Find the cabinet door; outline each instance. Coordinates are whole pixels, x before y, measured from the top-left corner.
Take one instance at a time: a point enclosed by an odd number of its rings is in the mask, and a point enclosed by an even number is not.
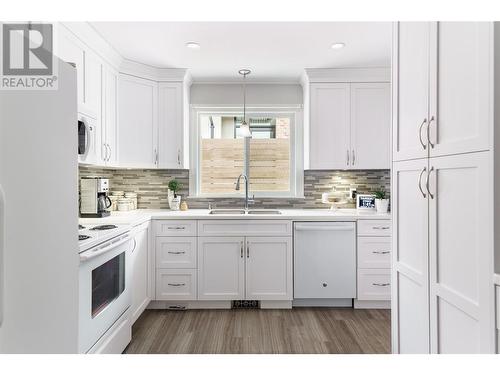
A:
[[[127,75],[120,75],[119,81],[118,104],[119,124],[118,147],[120,166],[127,167],[156,167],[157,163],[157,84],[151,81],[134,77]]]
[[[493,22],[440,22],[432,24],[431,33],[431,69],[429,138],[431,143],[430,156],[447,155],[468,152],[486,150],[490,147],[490,134],[488,129],[492,128],[493,116],[492,101],[493,81]]]
[[[430,255],[431,350],[435,353],[494,353],[495,348],[494,335],[495,328],[493,316],[494,306],[494,292],[491,282],[491,276],[494,272],[493,245],[493,209],[492,202],[485,198],[491,196],[489,177],[490,172],[489,153],[483,152],[435,158],[430,158],[430,235],[429,239]]]
[[[360,169],[390,169],[390,139],[391,119],[390,110],[391,104],[390,87],[390,83],[353,83],[351,89],[351,168]]]
[[[62,26],[57,28],[58,37],[57,50],[57,56],[62,60],[68,63],[71,63],[75,65],[77,72],[77,87],[78,111],[82,113],[82,107],[84,103],[84,52],[83,45]]]
[[[395,161],[427,157],[427,150],[425,129],[428,122],[429,76],[429,46],[430,24],[426,22],[401,22],[394,25],[393,51],[393,134],[393,157]]]
[[[182,153],[183,135],[183,102],[182,97],[183,93],[182,83],[159,83],[159,103],[158,150],[159,168],[169,168],[171,169],[182,168],[182,163],[183,157]]]
[[[132,325],[146,308],[149,302],[148,291],[148,284],[149,274],[148,270],[149,240],[150,228],[148,224],[139,227],[141,228],[135,233],[133,250],[131,254],[132,270],[132,307],[131,309]]]
[[[392,337],[393,353],[429,353],[429,339],[428,248],[428,195],[425,189],[426,174],[428,170],[427,159],[393,163],[392,176],[392,214],[393,220],[392,285]]]
[[[102,69],[102,65],[98,56],[87,48],[84,52],[85,56],[84,65],[84,106],[82,111],[92,117],[100,121],[101,111],[101,101]]]
[[[118,161],[118,146],[117,139],[118,135],[117,110],[117,97],[118,73],[109,67],[103,67],[102,109],[102,145],[101,150],[102,154],[102,158],[107,165],[116,165]]]
[[[291,237],[246,237],[246,299],[251,300],[292,300],[292,287],[293,283],[292,276],[292,244]]]
[[[239,300],[245,298],[244,278],[244,265],[245,261],[244,254],[244,237],[199,237],[198,242],[198,300]]]
[[[349,148],[350,136],[350,85],[342,83],[315,83],[311,84],[310,101],[310,169],[344,169],[349,167],[350,163],[350,152]]]

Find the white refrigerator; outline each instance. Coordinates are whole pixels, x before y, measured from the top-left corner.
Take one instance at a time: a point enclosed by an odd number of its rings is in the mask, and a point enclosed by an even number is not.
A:
[[[0,353],[76,353],[78,340],[78,173],[77,150],[77,96],[76,69],[60,61],[58,68],[58,89],[54,91],[0,91]]]

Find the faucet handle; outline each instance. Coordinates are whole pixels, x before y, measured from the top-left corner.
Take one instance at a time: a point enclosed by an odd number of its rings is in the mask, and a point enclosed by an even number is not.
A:
[[[208,210],[212,210],[215,205],[213,202],[208,202]]]

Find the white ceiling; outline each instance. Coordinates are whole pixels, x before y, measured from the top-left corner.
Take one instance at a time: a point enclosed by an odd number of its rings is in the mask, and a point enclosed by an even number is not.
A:
[[[195,81],[241,80],[237,72],[241,68],[248,68],[253,71],[249,79],[259,81],[297,81],[305,68],[390,67],[391,36],[391,23],[385,22],[240,22],[92,22],[94,28],[125,58],[156,67],[165,68],[188,68]],[[197,50],[187,49],[184,44],[189,41],[198,42],[202,47]],[[345,48],[337,50],[330,48],[333,42],[342,42],[346,44]]]

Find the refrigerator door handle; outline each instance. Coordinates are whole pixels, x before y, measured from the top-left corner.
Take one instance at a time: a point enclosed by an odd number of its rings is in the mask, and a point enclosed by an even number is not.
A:
[[[4,314],[4,280],[5,270],[4,261],[5,257],[4,253],[5,243],[5,232],[6,234],[5,225],[5,195],[3,190],[0,185],[0,327],[2,326]]]

